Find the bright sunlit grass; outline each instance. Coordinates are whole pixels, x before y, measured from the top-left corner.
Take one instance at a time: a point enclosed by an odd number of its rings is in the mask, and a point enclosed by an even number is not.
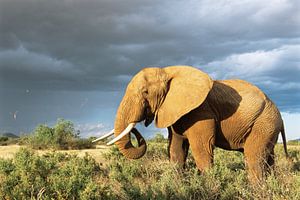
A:
[[[77,155],[58,152],[49,152],[41,154],[36,151],[20,148],[12,159],[0,159],[0,199],[105,199],[300,199],[300,148],[294,147],[288,148],[292,161],[286,160],[284,156],[282,145],[276,145],[276,164],[275,171],[269,176],[265,182],[253,187],[248,183],[246,170],[244,170],[243,155],[238,152],[232,152],[216,149],[214,167],[205,174],[199,174],[190,155],[187,162],[187,169],[183,170],[168,161],[167,150],[167,142],[149,141],[147,154],[139,160],[128,160],[123,157],[115,146],[108,150],[94,149],[90,151],[98,150],[98,153],[90,156],[90,152]]]

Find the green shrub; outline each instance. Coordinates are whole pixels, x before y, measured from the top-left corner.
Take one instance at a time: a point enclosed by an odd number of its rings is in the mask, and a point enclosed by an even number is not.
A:
[[[1,136],[0,139],[0,146],[5,146],[9,145],[18,144],[19,142],[19,138],[12,138],[5,136]]]
[[[13,160],[0,160],[0,199],[125,199],[231,199],[300,199],[300,168],[294,167],[300,163],[300,151],[288,149],[292,161],[285,159],[282,145],[276,145],[276,167],[266,180],[253,187],[248,182],[242,154],[238,152],[230,152],[215,148],[215,158],[214,167],[204,173],[200,174],[195,166],[193,158],[189,156],[186,170],[181,169],[175,164],[169,162],[166,149],[167,143],[158,143],[151,141],[148,143],[148,150],[145,156],[138,160],[128,160],[121,155],[115,145],[104,156],[106,160],[105,165],[99,166],[91,156],[85,155],[82,159],[76,156],[59,153],[49,153],[40,157],[30,150],[23,149],[18,152]]]
[[[300,140],[291,140],[286,143],[289,145],[300,145]]]
[[[52,153],[41,156],[38,156],[28,149],[21,149],[16,155],[13,160],[0,160],[0,178],[1,182],[0,189],[0,199],[37,199],[43,197],[42,199],[78,199],[88,197],[92,197],[95,199],[105,198],[106,193],[104,192],[107,188],[102,186],[98,186],[97,180],[102,177],[102,172],[99,166],[94,159],[87,155],[82,158],[72,155],[57,153]]]
[[[151,141],[159,143],[163,142],[167,142],[167,141],[161,133],[156,133],[156,134],[152,140]]]
[[[66,146],[67,146],[68,149],[87,149],[94,148],[95,146],[95,144],[91,142],[93,141],[91,139],[75,138],[70,138],[67,142]]]
[[[68,141],[72,140],[74,138],[79,138],[79,131],[76,131],[74,127],[74,125],[71,121],[67,121],[63,119],[58,119],[57,124],[53,127],[54,131],[53,135],[55,144],[59,146],[59,148],[67,148]]]
[[[30,146],[35,149],[45,149],[50,148],[55,146],[54,135],[54,129],[49,127],[46,125],[38,125],[31,136],[28,137],[28,140],[27,140]]]
[[[186,170],[180,170],[176,164],[169,163],[166,149],[167,143],[157,143],[152,141],[148,143],[148,150],[145,156],[138,160],[126,160],[114,146],[106,155],[110,162],[108,166],[108,174],[111,184],[115,184],[118,189],[117,196],[122,199],[299,199],[300,189],[300,173],[285,159],[282,147],[276,148],[276,164],[275,172],[271,174],[265,182],[255,186],[251,186],[248,182],[247,175],[244,164],[242,153],[225,151],[220,149],[215,149],[215,160],[213,168],[202,174],[199,173],[195,165],[193,158],[189,157]],[[296,151],[292,156],[295,161],[300,159],[300,152]]]
[[[3,142],[8,141],[9,138],[5,136],[0,136],[0,142]]]
[[[23,137],[22,142],[28,144],[31,148],[36,149],[77,149],[90,148],[94,147],[91,140],[79,138],[80,132],[75,130],[74,125],[71,121],[69,121],[62,119],[58,119],[56,125],[52,128],[45,125],[38,125],[31,136]]]
[[[0,136],[0,146],[4,146],[8,145],[8,142],[9,138],[4,136]]]

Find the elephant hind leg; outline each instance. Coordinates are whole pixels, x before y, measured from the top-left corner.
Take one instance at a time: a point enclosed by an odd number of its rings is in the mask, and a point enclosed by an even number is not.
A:
[[[245,161],[248,172],[248,175],[250,182],[255,183],[264,180],[264,179],[268,172],[271,172],[274,166],[274,148],[277,137],[272,137],[272,135],[266,136],[267,135],[258,134],[256,134],[260,132],[254,132],[249,135],[245,144],[244,149]]]
[[[278,138],[278,134],[277,136],[272,138],[274,140],[271,140],[268,144],[268,154],[267,161],[265,166],[266,170],[266,171],[269,175],[273,170],[274,172],[275,161],[275,157],[274,148]]]
[[[267,174],[270,174],[274,168],[275,161],[274,160],[274,150],[266,149],[257,149],[256,151],[254,146],[254,151],[245,150],[244,154],[245,156],[245,161],[248,172],[248,177],[250,181],[250,182],[255,183],[264,180]]]
[[[266,167],[266,171],[270,174],[272,170],[273,171],[274,170],[274,166],[275,162],[274,157],[275,157],[274,153],[274,149],[272,149],[269,155],[268,155]]]
[[[255,183],[261,180],[262,180],[263,176],[263,160],[262,158],[258,158],[257,155],[256,155],[250,151],[246,150],[245,151],[245,161],[248,173],[248,180],[249,178],[250,182]]]
[[[268,171],[272,170],[274,163],[274,147],[277,141],[280,131],[282,127],[282,120],[279,113],[277,109],[274,105],[270,104],[265,109],[256,121],[251,131],[246,139],[244,147],[245,162],[249,172],[249,178],[251,182],[256,182],[264,179]]]
[[[245,162],[248,173],[248,178],[251,183],[256,183],[262,180],[263,180],[264,174],[264,163],[266,162],[266,158],[264,150],[260,149],[256,149],[259,148],[254,146],[256,145],[245,147],[244,155],[245,157]]]

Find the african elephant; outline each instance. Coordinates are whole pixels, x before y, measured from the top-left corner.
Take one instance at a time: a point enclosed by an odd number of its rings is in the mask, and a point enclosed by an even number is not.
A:
[[[282,118],[275,104],[257,87],[245,81],[239,80],[213,80],[205,73],[195,68],[188,66],[170,66],[163,68],[145,68],[135,75],[130,82],[118,109],[114,125],[114,130],[104,137],[114,134],[116,138],[109,144],[115,143],[126,158],[135,159],[142,157],[146,151],[146,142],[139,132],[134,127],[136,123],[143,121],[146,127],[154,120],[157,128],[167,128],[169,135],[169,150],[170,160],[184,166],[190,146],[198,169],[202,171],[212,166],[214,147],[219,147],[223,149],[241,151],[244,155],[250,181],[256,181],[263,178],[268,166],[274,166],[274,146],[281,131],[286,155],[287,155],[286,142]],[[138,147],[133,146],[130,139],[130,132],[134,133],[138,140]]]

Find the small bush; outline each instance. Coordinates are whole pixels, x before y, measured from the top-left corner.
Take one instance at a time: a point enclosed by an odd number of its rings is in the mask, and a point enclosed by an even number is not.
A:
[[[193,158],[189,156],[187,167],[184,171],[175,164],[169,162],[166,149],[167,143],[158,143],[151,141],[148,143],[148,150],[145,156],[138,160],[128,160],[121,155],[115,145],[104,155],[106,162],[104,166],[100,166],[88,154],[82,158],[76,156],[59,153],[51,153],[41,156],[36,155],[33,151],[24,148],[18,152],[13,160],[0,160],[0,199],[122,199],[163,199],[196,199],[264,199],[300,199],[300,170],[296,167],[300,162],[300,150],[289,150],[292,162],[285,159],[282,145],[276,145],[276,167],[266,180],[255,186],[249,184],[243,161],[243,155],[238,152],[230,152],[215,148],[215,158],[214,167],[204,173],[200,174],[195,166]]]
[[[0,139],[0,146],[5,146],[9,145],[16,144],[19,142],[19,138],[12,138],[4,136],[1,136]]]
[[[68,140],[66,146],[67,149],[87,149],[94,148],[95,146],[92,142],[92,140],[90,139],[74,138],[72,138]]]
[[[21,149],[16,155],[13,160],[0,160],[0,178],[1,182],[0,189],[0,199],[37,199],[44,197],[43,199],[79,199],[79,197],[94,197],[94,199],[100,199],[106,197],[104,192],[107,188],[99,187],[97,181],[102,176],[102,172],[98,164],[88,155],[82,158],[65,154],[57,153],[47,154],[42,156],[38,156],[28,149]]]
[[[116,147],[112,148],[111,152],[106,154],[109,164],[108,174],[110,181],[118,191],[116,194],[120,199],[229,199],[299,199],[300,189],[300,175],[299,170],[295,170],[291,164],[285,159],[282,146],[276,149],[276,160],[277,164],[274,173],[271,174],[265,182],[256,186],[251,186],[248,181],[243,159],[242,153],[225,151],[220,149],[215,149],[215,160],[213,168],[202,174],[199,173],[192,157],[188,158],[186,171],[179,169],[176,165],[169,162],[166,150],[167,143],[158,143],[152,141],[148,143],[148,150],[145,156],[138,160],[127,160],[120,154]],[[292,156],[295,161],[300,159],[300,152],[296,151]]]
[[[38,125],[31,136],[29,136],[27,142],[28,140],[29,145],[34,149],[42,149],[53,148],[56,146],[56,142],[54,136],[54,129],[49,127],[46,125]]]
[[[91,140],[79,138],[80,132],[75,130],[74,125],[71,121],[69,121],[62,119],[58,119],[56,125],[52,128],[45,125],[41,125],[37,126],[32,135],[23,138],[22,141],[27,144],[34,149],[77,149],[90,148],[94,147]]]
[[[290,145],[300,145],[300,140],[290,140],[292,141],[288,141],[287,144]]]
[[[8,141],[9,138],[5,136],[1,136],[0,138],[0,142],[3,142]]]
[[[156,134],[153,139],[150,140],[157,143],[166,142],[167,142],[167,138],[166,140],[163,135],[160,133],[156,133]]]

